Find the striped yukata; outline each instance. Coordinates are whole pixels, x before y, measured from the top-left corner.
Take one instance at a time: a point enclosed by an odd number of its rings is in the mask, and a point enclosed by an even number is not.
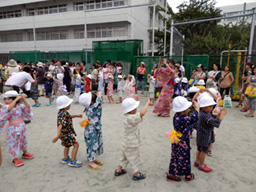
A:
[[[219,128],[221,121],[220,119],[210,113],[207,113],[201,110],[199,115],[199,119],[197,127],[197,141],[198,151],[201,151],[207,153],[208,151],[209,145],[215,141],[214,134],[214,127],[215,127]]]

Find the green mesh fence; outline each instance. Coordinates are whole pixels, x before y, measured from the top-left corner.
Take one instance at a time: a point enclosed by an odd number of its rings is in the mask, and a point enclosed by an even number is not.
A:
[[[43,62],[45,61],[45,53],[43,52],[37,51],[34,51],[30,52],[12,52],[8,53],[10,54],[10,59],[19,60],[24,63],[33,62],[33,63],[36,62],[40,61]]]
[[[132,71],[136,70],[136,64],[133,63],[133,59],[135,55],[136,56],[142,55],[143,51],[143,41],[141,40],[126,40],[122,41],[99,41],[93,42],[94,57],[94,61],[98,60],[102,63],[107,62],[105,61],[109,60],[117,62],[121,62],[123,66],[123,70],[126,75]]]

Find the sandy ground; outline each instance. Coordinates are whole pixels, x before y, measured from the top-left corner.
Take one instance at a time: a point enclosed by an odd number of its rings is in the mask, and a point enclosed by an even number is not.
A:
[[[27,131],[29,147],[29,152],[35,155],[35,160],[24,160],[25,166],[18,168],[13,166],[7,151],[7,146],[3,134],[0,137],[0,143],[2,147],[3,161],[2,167],[0,167],[0,192],[22,192],[75,191],[79,192],[92,191],[102,191],[106,192],[119,191],[145,191],[149,192],[180,191],[203,192],[217,191],[220,192],[256,192],[256,181],[255,177],[256,165],[256,143],[255,139],[256,133],[256,118],[247,118],[236,108],[230,109],[220,128],[216,132],[216,142],[213,147],[213,157],[206,157],[206,164],[214,170],[210,173],[205,173],[198,170],[192,166],[192,170],[196,178],[193,182],[187,183],[183,181],[179,183],[173,182],[167,182],[165,179],[169,164],[170,159],[171,147],[169,140],[166,136],[166,132],[173,129],[172,122],[172,117],[168,118],[162,118],[158,117],[152,113],[153,108],[151,106],[143,121],[140,125],[143,144],[140,148],[141,162],[141,170],[147,174],[147,179],[140,181],[132,181],[132,169],[128,166],[128,172],[125,176],[115,177],[114,172],[119,162],[123,129],[122,124],[123,116],[120,104],[103,104],[102,126],[104,141],[104,154],[98,158],[104,162],[101,170],[97,171],[88,169],[87,167],[88,163],[86,159],[86,148],[83,135],[84,130],[79,125],[80,119],[73,119],[74,126],[78,135],[77,139],[80,145],[77,159],[83,162],[82,168],[72,168],[67,165],[60,162],[63,157],[63,148],[58,140],[54,145],[51,141],[56,135],[56,125],[57,111],[55,101],[53,106],[46,107],[47,100],[41,97],[40,100],[43,106],[33,109],[34,115],[34,119],[31,123],[27,125]],[[195,132],[194,137],[191,141],[191,163],[195,160],[196,149]],[[71,105],[70,114],[80,114],[84,111],[80,105]],[[147,98],[141,98],[141,102],[140,109],[141,109]],[[27,100],[32,103],[31,99]]]

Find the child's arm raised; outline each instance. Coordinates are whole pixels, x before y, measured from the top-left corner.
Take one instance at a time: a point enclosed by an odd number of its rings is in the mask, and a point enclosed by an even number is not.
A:
[[[21,96],[20,96],[16,97],[16,98],[8,107],[8,112],[9,112],[15,107],[16,103],[20,100]]]
[[[227,109],[225,108],[223,108],[218,115],[218,118],[222,120],[220,121],[222,121],[224,117],[227,113]]]
[[[140,113],[140,117],[142,118],[146,113],[149,105],[150,103],[150,99],[148,96],[147,102],[144,106]]]
[[[29,104],[23,95],[20,97],[20,100],[25,104],[27,108],[30,108],[30,105]]]
[[[194,100],[196,100],[199,94],[204,92],[206,90],[204,89],[200,89],[194,96],[192,100],[192,103],[197,102]]]
[[[62,125],[59,125],[57,131],[57,135],[52,141],[54,144],[59,138],[61,133]]]
[[[211,94],[215,101],[217,101],[217,96],[210,91],[209,89],[205,89],[205,91]]]

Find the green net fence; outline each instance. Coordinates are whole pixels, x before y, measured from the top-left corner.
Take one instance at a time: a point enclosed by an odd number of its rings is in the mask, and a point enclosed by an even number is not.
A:
[[[31,52],[10,52],[9,54],[10,59],[20,60],[21,62],[25,63],[42,61],[43,63],[45,60],[45,53],[43,52],[37,51],[33,51]]]

